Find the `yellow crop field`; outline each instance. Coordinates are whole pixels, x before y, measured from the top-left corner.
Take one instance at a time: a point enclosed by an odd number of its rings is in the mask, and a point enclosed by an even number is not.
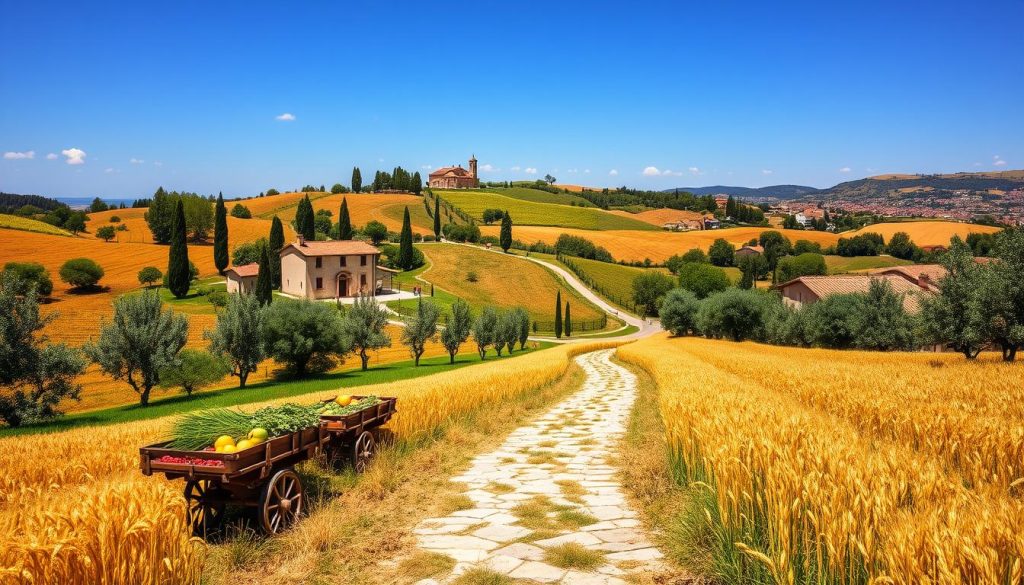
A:
[[[198,583],[205,556],[205,545],[188,537],[181,482],[172,483],[158,477],[143,477],[138,471],[138,447],[162,439],[173,419],[169,417],[104,427],[77,429],[62,433],[0,439],[0,539],[0,582],[83,584],[88,583]],[[397,395],[400,409],[388,426],[400,440],[428,432],[489,402],[513,400],[563,375],[574,355],[614,344],[594,344],[562,346],[505,361],[485,363],[400,384],[390,383],[359,388],[355,393]],[[275,402],[297,401],[310,402],[328,394],[318,393]]]
[[[609,250],[616,260],[642,261],[646,258],[658,263],[663,262],[673,254],[681,254],[695,247],[707,250],[716,238],[723,238],[739,247],[769,228],[746,227],[684,232],[615,230],[606,231],[584,230],[555,227],[515,225],[513,229],[513,238],[528,243],[540,241],[553,245],[561,233],[583,237]],[[838,236],[825,232],[794,230],[778,230],[794,242],[802,238],[828,246],[838,242]],[[484,226],[480,228],[484,235],[499,236],[500,226]]]
[[[549,321],[554,320],[554,307],[557,290],[562,290],[562,301],[572,301],[572,319],[585,320],[600,318],[601,312],[573,290],[559,282],[553,274],[538,264],[514,256],[464,245],[439,243],[419,246],[431,263],[430,269],[422,274],[422,278],[478,307],[489,305],[501,307],[522,306],[529,312],[532,320]],[[469,280],[469,272],[476,273],[476,282]]]
[[[654,209],[637,213],[631,213],[627,211],[617,210],[611,210],[610,213],[639,220],[660,227],[669,222],[694,221],[702,220],[703,214],[692,211],[663,208],[661,209]]]
[[[294,208],[307,193],[297,192],[289,192],[271,196],[257,197],[226,202],[229,212],[235,203],[241,203],[249,209],[254,217],[270,218],[275,214],[279,215],[289,208]],[[327,196],[327,193],[308,193],[311,200]]]
[[[68,237],[74,236],[70,232],[44,222],[29,218],[6,214],[0,214],[0,229],[5,229],[35,232]]]
[[[146,209],[136,208],[134,209],[119,209],[89,214],[87,225],[89,231],[94,233],[97,228],[106,225],[120,225],[109,221],[113,217],[117,217],[127,227],[127,231],[118,231],[116,241],[120,243],[153,243],[152,235],[144,218]],[[272,223],[270,219],[259,218],[255,216],[251,219],[241,219],[230,216],[227,217],[229,238],[229,245],[231,249],[240,244],[268,237]],[[286,241],[293,239],[295,234],[288,221],[284,221],[283,225]],[[227,205],[229,213],[233,203],[228,202]],[[211,243],[213,235],[211,230],[210,237]],[[91,237],[90,233],[84,237]]]
[[[1024,505],[1020,498],[1024,482],[1024,431],[1024,370],[986,357],[975,363],[953,354],[854,352],[775,347],[692,338],[672,339],[662,334],[619,349],[619,356],[650,371],[659,389],[659,404],[676,477],[707,494],[703,517],[712,535],[711,549],[736,553],[723,561],[726,583],[741,576],[754,582],[921,583],[1020,583],[1024,576],[1021,558],[1024,551]]]
[[[965,238],[971,233],[995,233],[1001,229],[996,227],[945,221],[920,221],[916,222],[897,222],[873,224],[856,231],[838,234],[842,237],[849,237],[865,233],[876,233],[882,235],[886,242],[897,232],[906,232],[914,243],[920,246],[931,245],[939,245],[948,246],[951,238],[955,235]]]

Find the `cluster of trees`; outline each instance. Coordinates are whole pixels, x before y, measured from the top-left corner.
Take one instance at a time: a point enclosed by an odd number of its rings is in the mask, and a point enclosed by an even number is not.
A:
[[[4,193],[0,192],[0,213],[4,213],[39,220],[49,224],[69,231],[76,234],[85,231],[87,216],[85,212],[71,210],[69,206],[49,198],[37,195],[24,195]]]
[[[623,186],[616,189],[604,189],[600,191],[584,190],[575,194],[589,201],[600,208],[607,209],[614,207],[642,206],[656,208],[669,208],[683,210],[704,211],[713,212],[718,208],[713,196],[708,195],[700,197],[677,190],[669,192],[634,190]]]
[[[608,262],[614,262],[612,255],[607,249],[596,245],[588,239],[582,237],[565,234],[561,234],[556,241],[554,251],[559,254]]]
[[[13,289],[17,295],[27,295],[30,291],[38,297],[47,297],[53,293],[53,282],[48,271],[42,264],[33,262],[7,262],[0,274],[11,279],[6,286]],[[61,267],[59,273],[61,280],[69,285],[74,289],[85,291],[96,289],[104,274],[103,268],[96,262],[88,258],[75,258],[67,260]]]
[[[391,173],[384,171],[377,171],[371,187],[374,192],[387,191],[406,191],[418,195],[422,192],[423,186],[422,180],[419,172],[417,171],[411,174],[400,166],[394,168]]]
[[[756,206],[746,204],[730,195],[727,199],[726,207],[724,211],[724,216],[737,223],[761,225],[766,223],[764,210]]]
[[[210,200],[200,195],[193,193],[166,192],[161,186],[156,191],[145,215],[146,221],[155,242],[159,244],[167,244],[171,242],[173,222],[175,221],[176,207],[180,204],[183,210],[184,224],[184,229],[191,239],[195,241],[205,241],[214,225],[214,209]]]
[[[873,280],[867,293],[835,294],[798,310],[786,306],[776,292],[732,288],[717,275],[709,276],[714,267],[698,262],[685,263],[680,271],[679,286],[666,291],[666,282],[653,274],[641,276],[634,284],[638,303],[643,299],[649,306],[656,302],[663,325],[677,335],[694,334],[737,340],[751,339],[774,344],[844,349],[911,350],[937,343],[973,359],[985,348],[999,349],[1005,361],[1013,361],[1024,342],[1024,257],[1024,229],[1007,229],[994,237],[991,262],[978,262],[968,244],[954,236],[949,252],[940,259],[949,274],[938,283],[938,294],[919,297],[920,311],[912,314],[906,310],[903,296],[894,292],[886,280]],[[807,270],[824,271],[817,254],[807,253],[781,260],[778,271],[790,270],[784,263],[809,263]]]

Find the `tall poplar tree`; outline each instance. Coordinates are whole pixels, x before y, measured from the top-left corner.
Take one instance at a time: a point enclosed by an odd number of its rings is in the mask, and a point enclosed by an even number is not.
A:
[[[355,193],[359,193],[362,188],[362,181],[360,169],[358,167],[354,167],[352,172],[351,183],[351,190]]]
[[[507,253],[512,244],[512,221],[507,209],[503,215],[501,223],[499,243],[503,251]]]
[[[556,304],[555,319],[554,323],[555,331],[556,338],[561,338],[562,334],[562,310],[560,290],[556,294]]]
[[[254,291],[256,297],[262,305],[269,305],[272,299],[272,279],[271,270],[267,246],[262,246],[259,262],[259,270]]]
[[[272,220],[272,224],[269,236],[269,247],[272,283],[273,288],[280,289],[281,285],[281,264],[280,251],[284,246],[284,235],[282,221],[275,215]]]
[[[433,217],[433,227],[435,238],[440,239],[442,230],[441,227],[440,209],[439,205],[440,197],[434,196],[435,201]]]
[[[217,199],[215,213],[214,240],[214,259],[215,265],[219,273],[223,274],[229,263],[228,242],[228,238],[227,213],[222,194],[219,194]]]
[[[182,298],[188,294],[191,278],[186,240],[186,226],[182,200],[177,200],[175,207],[172,224],[167,274],[168,288],[175,297]]]
[[[404,270],[410,269],[414,265],[413,238],[411,224],[410,213],[407,205],[404,212],[403,223],[400,238],[398,261],[399,266]]]
[[[351,223],[349,210],[347,204],[347,198],[343,198],[339,215],[339,240],[351,240],[353,237],[353,231]]]

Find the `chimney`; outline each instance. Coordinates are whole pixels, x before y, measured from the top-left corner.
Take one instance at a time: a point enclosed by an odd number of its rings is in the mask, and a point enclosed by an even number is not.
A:
[[[304,236],[300,233],[301,234],[297,234],[297,242],[299,246],[305,246],[305,240]]]

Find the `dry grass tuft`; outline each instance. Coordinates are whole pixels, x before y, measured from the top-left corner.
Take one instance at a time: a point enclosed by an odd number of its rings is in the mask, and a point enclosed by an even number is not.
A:
[[[400,576],[407,580],[415,582],[424,579],[439,577],[447,574],[455,567],[455,560],[449,556],[438,553],[420,551],[404,559],[399,563],[397,571]]]
[[[592,570],[604,564],[604,555],[599,551],[588,549],[580,544],[571,542],[551,547],[545,551],[545,561],[554,566],[567,569]]]

